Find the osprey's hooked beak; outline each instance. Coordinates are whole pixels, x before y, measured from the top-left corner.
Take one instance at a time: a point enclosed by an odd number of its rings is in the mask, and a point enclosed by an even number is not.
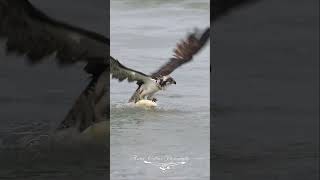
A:
[[[171,78],[168,80],[169,84],[176,84],[176,81],[172,78]]]

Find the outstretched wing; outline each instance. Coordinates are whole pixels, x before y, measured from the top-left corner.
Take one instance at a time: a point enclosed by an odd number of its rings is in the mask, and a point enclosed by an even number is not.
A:
[[[156,72],[151,75],[154,79],[155,78],[168,75],[174,71],[177,68],[186,63],[190,62],[195,54],[199,52],[208,40],[210,36],[210,27],[208,27],[201,33],[197,30],[193,33],[188,36],[186,40],[184,40],[177,44],[176,49],[174,49],[174,57],[172,58],[163,66]]]
[[[151,80],[151,77],[141,72],[128,68],[123,65],[117,60],[110,56],[110,73],[114,79],[118,79],[120,82],[126,79],[130,82],[137,81],[138,85],[139,84],[145,83]]]
[[[15,53],[18,55],[24,55],[28,57],[29,62],[34,63],[39,63],[44,57],[48,56],[55,55],[59,64],[69,64],[81,61],[86,61],[90,63],[107,63],[109,62],[104,60],[109,56],[108,48],[110,40],[102,35],[79,28],[54,20],[47,16],[36,8],[27,0],[0,0],[0,38],[5,39],[6,41],[6,51],[9,53]]]
[[[57,130],[61,130],[65,129],[72,128],[79,132],[83,132],[86,129],[94,124],[99,122],[106,121],[109,116],[108,106],[109,104],[108,96],[109,92],[108,84],[109,82],[109,75],[108,71],[104,71],[99,74],[93,77],[88,85],[85,89],[80,95],[77,99],[65,118],[58,126]]]
[[[0,39],[6,41],[6,49],[7,53],[14,53],[21,56],[26,56],[31,64],[40,63],[48,56],[55,56],[59,64],[72,64],[81,61],[86,61],[85,71],[92,75],[91,81],[85,90],[81,94],[73,106],[64,120],[57,129],[75,128],[80,132],[97,122],[106,120],[108,111],[106,95],[107,91],[107,83],[110,75],[107,68],[109,64],[108,58],[109,54],[108,47],[110,43],[109,39],[99,34],[69,25],[52,19],[37,9],[27,0],[0,0]]]
[[[221,17],[226,15],[234,8],[247,4],[256,2],[259,0],[214,0],[210,2],[211,7],[210,16],[210,21],[215,21]]]

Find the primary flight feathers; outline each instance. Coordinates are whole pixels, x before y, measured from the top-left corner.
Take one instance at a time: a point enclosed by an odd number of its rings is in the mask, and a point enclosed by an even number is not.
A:
[[[182,65],[191,61],[193,56],[197,53],[199,52],[208,40],[210,36],[210,27],[207,28],[207,29],[202,32],[200,32],[196,29],[194,33],[190,34],[186,39],[177,44],[176,48],[174,50],[174,54],[172,58],[163,66],[156,72],[151,75],[154,78],[165,76],[170,74],[176,69]]]
[[[0,38],[5,38],[7,42],[6,45],[6,49],[8,53],[16,53],[20,55],[26,55],[31,63],[38,63],[46,57],[54,54],[60,64],[69,64],[80,61],[104,63],[104,61],[109,54],[108,48],[110,40],[102,35],[79,28],[52,19],[34,7],[26,0],[0,0]]]

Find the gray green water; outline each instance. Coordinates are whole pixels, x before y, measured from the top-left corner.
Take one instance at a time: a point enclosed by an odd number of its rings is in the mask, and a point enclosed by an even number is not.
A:
[[[111,80],[111,179],[115,180],[124,179],[136,180],[163,179],[181,179],[185,180],[204,179],[209,179],[209,127],[210,109],[209,46],[209,42],[205,49],[198,55],[194,57],[194,61],[176,70],[172,75],[178,83],[170,87],[165,91],[156,95],[159,101],[156,110],[145,110],[132,107],[126,103],[136,88],[136,84],[124,82],[119,83],[115,80]],[[172,51],[178,41],[186,37],[187,33],[192,31],[194,27],[203,28],[209,26],[209,1],[205,0],[197,1],[180,0],[172,1],[142,1],[132,1],[126,0],[120,1],[112,0],[111,5],[111,20],[110,24],[111,54],[127,66],[146,73],[152,73],[165,63],[172,55]],[[165,157],[185,159],[186,164],[174,166],[167,170],[162,170],[154,163],[169,162]],[[142,162],[149,158],[155,165]]]

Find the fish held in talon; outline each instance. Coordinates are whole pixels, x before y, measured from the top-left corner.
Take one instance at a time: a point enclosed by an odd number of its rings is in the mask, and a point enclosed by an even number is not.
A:
[[[156,102],[151,100],[147,100],[143,99],[144,100],[140,100],[134,104],[138,107],[149,108],[153,108],[157,107],[157,103]]]

